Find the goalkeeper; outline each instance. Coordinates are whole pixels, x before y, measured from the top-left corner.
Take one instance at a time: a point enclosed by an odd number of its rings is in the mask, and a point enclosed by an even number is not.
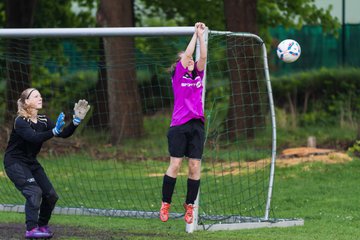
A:
[[[163,178],[162,195],[162,205],[160,211],[160,217],[161,221],[166,222],[169,217],[169,211],[176,182],[177,175],[181,166],[182,160],[184,156],[189,158],[188,167],[187,193],[184,205],[185,213],[184,220],[190,225],[193,221],[193,210],[195,201],[199,190],[200,182],[200,174],[201,160],[203,152],[203,147],[205,139],[204,124],[205,119],[204,116],[202,96],[203,94],[203,79],[207,56],[207,51],[204,40],[205,24],[198,21],[195,25],[195,31],[185,51],[178,54],[178,60],[172,65],[172,84],[174,95],[174,108],[170,127],[167,134],[170,157],[170,164]],[[199,40],[200,46],[200,59],[195,63],[192,56],[195,49],[196,40]]]
[[[41,149],[43,143],[51,138],[55,136],[65,138],[70,137],[73,133],[90,108],[87,101],[81,100],[75,104],[73,120],[68,126],[64,127],[65,123],[64,120],[65,116],[64,113],[60,113],[55,124],[46,116],[38,114],[38,110],[42,109],[43,102],[40,92],[34,88],[28,88],[22,92],[17,102],[18,108],[17,116],[14,121],[13,127],[8,144],[5,152],[4,163],[6,174],[26,199],[25,207],[26,223],[26,229],[25,238],[51,238],[53,234],[48,228],[48,224],[53,210],[58,199],[58,196],[54,189],[43,168],[37,159],[37,155]]]

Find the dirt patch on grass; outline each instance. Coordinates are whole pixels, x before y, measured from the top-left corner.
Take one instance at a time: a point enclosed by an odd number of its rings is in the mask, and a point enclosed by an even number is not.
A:
[[[300,148],[294,148],[286,149],[281,152],[276,159],[276,167],[289,167],[300,164],[317,162],[321,162],[327,164],[332,164],[349,162],[353,159],[345,153],[341,152],[332,149],[328,149],[310,148],[302,147]],[[270,164],[271,159],[269,158],[256,161],[244,162],[228,162],[222,161],[214,163],[207,163],[211,166],[204,166],[212,169],[211,171],[213,175],[217,176],[246,174],[255,172],[257,169],[261,169]],[[187,168],[185,167],[181,169],[178,175],[187,175]],[[148,176],[155,177],[163,176],[163,173],[152,173]]]
[[[166,234],[148,233],[134,232],[130,232],[120,229],[112,231],[106,230],[98,230],[90,229],[82,227],[76,227],[60,225],[52,225],[51,230],[55,233],[53,239],[93,239],[110,240],[121,239],[123,240],[135,238],[141,238],[146,239],[154,237],[166,238]],[[24,239],[25,231],[25,227],[23,224],[15,223],[0,223],[0,240],[13,240]]]
[[[71,237],[75,238],[86,239],[100,239],[100,235],[102,239],[113,239],[113,233],[107,231],[101,232],[99,231],[98,235],[94,235],[93,230],[90,232],[85,229],[81,228],[64,226],[52,226],[51,230],[55,233],[53,239],[66,239]],[[2,223],[0,226],[0,239],[23,239],[25,232],[25,226],[21,224],[15,223]]]
[[[279,157],[276,161],[276,167],[285,167],[292,166],[303,163],[320,162],[327,164],[345,163],[351,161],[352,159],[348,154],[331,149],[306,148],[293,148],[289,149],[286,149],[282,151]]]

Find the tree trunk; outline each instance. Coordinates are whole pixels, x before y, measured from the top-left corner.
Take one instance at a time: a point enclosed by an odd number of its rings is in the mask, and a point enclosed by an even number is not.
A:
[[[128,137],[138,137],[142,135],[143,129],[143,123],[141,103],[136,80],[135,64],[134,60],[135,58],[134,41],[133,37],[105,37],[104,42],[105,55],[107,70],[107,83],[109,107],[109,122],[111,142],[115,144]],[[98,18],[104,27],[134,27],[133,0],[124,0],[120,1],[112,0],[101,0],[98,13]]]
[[[104,129],[109,130],[109,105],[108,101],[107,82],[106,64],[105,57],[105,53],[103,40],[102,37],[99,41],[99,51],[98,74],[98,80],[96,85],[94,97],[93,101],[95,105],[93,109],[94,109],[89,122],[89,125],[94,128],[99,130]]]
[[[263,123],[264,120],[261,114],[259,94],[259,88],[257,79],[255,59],[250,56],[258,56],[257,50],[252,46],[238,45],[244,41],[251,42],[248,38],[234,37],[228,37],[228,61],[230,68],[230,86],[231,92],[227,122],[227,129],[229,133],[229,138],[234,139],[243,137],[250,138],[254,138],[256,126]],[[224,7],[227,30],[234,32],[248,32],[257,34],[258,30],[256,20],[256,15],[257,0],[224,0]]]
[[[6,101],[5,122],[8,123],[14,119],[12,118],[16,115],[17,109],[17,101],[22,91],[31,86],[30,65],[30,39],[8,39],[7,44],[7,52],[10,57],[6,58]],[[5,2],[6,6],[6,28],[32,28],[34,12],[36,4],[36,0],[8,0]]]

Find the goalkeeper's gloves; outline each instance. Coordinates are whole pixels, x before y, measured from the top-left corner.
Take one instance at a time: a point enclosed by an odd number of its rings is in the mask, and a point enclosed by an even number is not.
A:
[[[56,136],[57,136],[62,132],[63,128],[63,127],[65,124],[64,117],[65,119],[65,114],[62,112],[61,112],[58,117],[56,123],[55,127],[52,130],[53,134]]]
[[[90,108],[90,106],[86,100],[79,100],[78,103],[75,103],[74,108],[73,122],[75,126],[79,125],[80,123],[85,117]]]

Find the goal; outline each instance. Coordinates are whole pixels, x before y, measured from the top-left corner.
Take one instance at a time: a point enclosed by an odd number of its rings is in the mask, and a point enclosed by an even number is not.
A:
[[[7,138],[16,112],[16,101],[22,90],[30,86],[40,90],[45,104],[43,111],[53,120],[61,110],[65,112],[67,122],[71,121],[73,104],[80,99],[87,99],[92,107],[87,117],[70,139],[52,139],[46,143],[38,157],[60,197],[54,213],[130,217],[157,218],[161,202],[161,192],[162,178],[169,163],[166,134],[171,118],[173,99],[170,74],[168,69],[175,59],[178,52],[185,49],[190,37],[194,31],[193,27],[142,27],[136,28],[37,29],[0,29],[0,106],[2,130],[2,137]],[[196,217],[194,223],[186,226],[186,231],[210,230],[303,225],[302,219],[278,219],[271,215],[271,201],[274,178],[276,151],[276,137],[275,116],[265,43],[258,36],[248,33],[236,33],[207,30],[208,59],[205,76],[206,90],[203,95],[206,123],[206,139],[202,163],[201,186],[196,205]],[[4,171],[0,171],[0,211],[24,211],[23,198],[6,176]],[[173,199],[171,218],[175,219],[183,216],[182,204],[186,193],[187,163],[185,159],[178,178]],[[6,145],[1,145],[0,151],[4,152]]]

